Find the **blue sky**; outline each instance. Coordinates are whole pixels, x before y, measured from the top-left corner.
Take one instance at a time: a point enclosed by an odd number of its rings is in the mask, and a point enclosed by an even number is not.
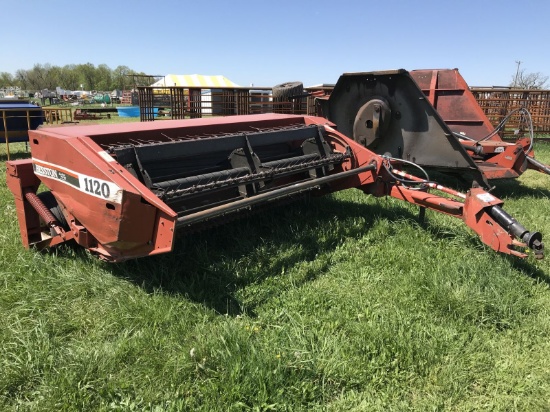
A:
[[[120,64],[150,74],[222,74],[240,85],[270,86],[287,81],[303,81],[306,86],[322,83],[334,83],[342,72],[385,70],[401,68],[408,69],[458,68],[470,86],[508,85],[516,71],[518,60],[526,71],[550,75],[549,30],[550,0],[409,1],[403,0],[352,1],[340,0],[251,1],[245,0],[220,1],[66,0],[0,0],[1,32],[0,72],[14,73],[19,69],[31,69],[35,63],[58,65],[87,63],[106,64],[113,69]]]

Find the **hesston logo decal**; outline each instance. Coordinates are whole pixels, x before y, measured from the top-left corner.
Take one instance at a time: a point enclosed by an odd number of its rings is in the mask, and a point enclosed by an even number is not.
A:
[[[51,178],[57,180],[67,183],[79,188],[79,183],[78,174],[69,171],[63,168],[49,164],[33,159],[33,166],[35,174],[38,175]]]
[[[122,191],[116,184],[97,178],[81,174],[76,172],[54,164],[46,162],[33,158],[33,168],[36,175],[53,179],[72,186],[84,193],[115,203],[121,203]]]

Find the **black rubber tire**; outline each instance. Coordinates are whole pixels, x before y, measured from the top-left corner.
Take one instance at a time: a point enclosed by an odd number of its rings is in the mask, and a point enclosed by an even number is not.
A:
[[[64,230],[69,230],[68,224],[65,218],[57,201],[51,192],[52,191],[45,191],[37,195],[45,206],[48,208],[53,215],[58,221],[61,226]]]
[[[291,98],[295,96],[302,96],[304,93],[303,86],[303,82],[288,82],[274,86],[273,85],[272,92],[272,96],[274,101],[285,102],[291,101]]]

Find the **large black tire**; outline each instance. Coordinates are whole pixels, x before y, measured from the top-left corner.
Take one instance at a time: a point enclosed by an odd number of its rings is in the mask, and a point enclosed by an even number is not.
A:
[[[272,87],[272,93],[273,101],[282,102],[286,102],[291,101],[291,98],[297,96],[303,96],[304,93],[303,88],[303,82],[288,82],[281,84]]]
[[[70,230],[67,222],[56,199],[50,191],[45,191],[37,195],[45,206],[48,208],[53,215],[58,221],[61,226],[65,231]]]
[[[272,96],[274,104],[273,109],[275,113],[297,113],[299,112],[302,99],[293,99],[293,97],[303,96],[303,82],[288,82],[274,86],[272,87]],[[288,104],[289,101],[292,104]]]

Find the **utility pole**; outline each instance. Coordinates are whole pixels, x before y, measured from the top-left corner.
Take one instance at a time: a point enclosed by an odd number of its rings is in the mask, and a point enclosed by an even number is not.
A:
[[[514,87],[516,87],[517,89],[518,83],[519,71],[521,63],[523,62],[519,61],[515,61],[516,65],[517,63],[517,68],[516,75],[514,81]]]

